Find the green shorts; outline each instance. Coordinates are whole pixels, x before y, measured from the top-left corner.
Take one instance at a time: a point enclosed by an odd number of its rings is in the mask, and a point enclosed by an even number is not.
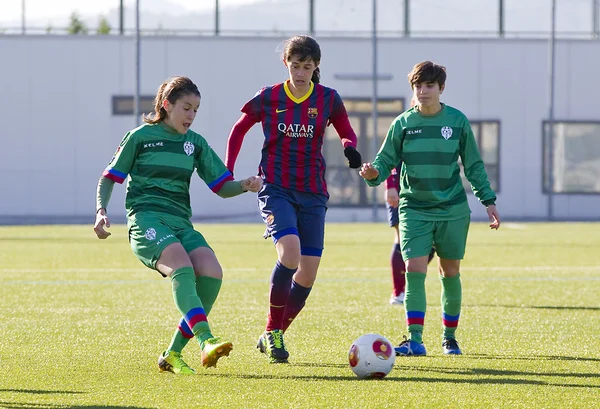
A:
[[[404,220],[400,220],[399,227],[401,238],[401,245],[402,255],[404,260],[430,255],[432,244],[435,245],[437,255],[441,258],[453,260],[459,260],[464,258],[466,244],[470,222],[470,215],[461,219],[444,221]]]
[[[195,249],[199,247],[210,247],[202,234],[195,230],[192,224],[189,220],[161,213],[151,212],[141,212],[135,214],[128,222],[129,239],[132,250],[137,257],[143,264],[152,269],[156,269],[156,263],[159,259],[164,249],[171,244],[176,243],[181,243],[188,254]]]

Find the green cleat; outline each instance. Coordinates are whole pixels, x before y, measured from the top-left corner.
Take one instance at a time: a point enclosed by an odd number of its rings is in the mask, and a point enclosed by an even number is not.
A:
[[[203,367],[207,368],[210,367],[216,367],[217,362],[220,358],[224,356],[228,356],[233,347],[232,343],[227,341],[221,341],[219,337],[214,337],[204,341],[202,349],[201,359]]]
[[[173,351],[165,351],[159,356],[158,360],[158,364],[160,372],[171,372],[176,374],[187,375],[191,375],[196,374],[195,370],[190,367],[181,357],[181,353]]]
[[[283,332],[280,330],[274,330],[270,331],[265,331],[258,340],[257,347],[261,353],[265,353],[268,357],[270,363],[288,363],[289,354],[284,344],[283,337]]]

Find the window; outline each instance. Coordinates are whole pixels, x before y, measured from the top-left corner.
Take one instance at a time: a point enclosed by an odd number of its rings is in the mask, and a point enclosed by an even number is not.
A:
[[[600,193],[600,141],[600,122],[588,121],[555,121],[551,129],[550,121],[543,121],[543,193],[576,194],[596,194]],[[552,144],[550,144],[550,130],[552,134]]]
[[[363,207],[377,203],[384,207],[385,183],[375,188],[369,188],[355,170],[348,168],[346,159],[343,154],[339,137],[334,128],[331,126],[326,129],[323,151],[327,165],[326,178],[330,195],[329,206],[346,207]],[[343,100],[349,115],[350,122],[358,137],[358,149],[362,156],[364,161],[373,160],[381,145],[392,120],[405,110],[405,99],[379,99],[378,104],[378,137],[373,139],[373,123],[371,113],[372,104],[370,98],[348,98]],[[500,122],[495,120],[484,121],[470,121],[487,172],[491,187],[497,192],[499,188],[499,140]],[[462,171],[463,183],[467,192],[472,192],[469,184]]]
[[[127,96],[123,95],[117,96],[112,96],[112,115],[134,115],[134,97],[130,95]],[[154,96],[140,96],[140,113],[150,113],[154,112]]]

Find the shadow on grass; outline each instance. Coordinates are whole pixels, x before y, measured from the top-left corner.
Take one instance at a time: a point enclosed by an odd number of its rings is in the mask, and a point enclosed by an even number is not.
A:
[[[550,361],[556,360],[557,361],[565,361],[600,362],[600,358],[594,358],[582,357],[570,356],[548,355],[520,356],[497,355],[479,354],[470,354],[464,357],[469,358],[483,359],[500,360],[516,360],[537,361],[541,361],[545,360]]]
[[[0,407],[8,409],[152,409],[152,408],[132,406],[124,406],[76,405],[46,403],[12,402],[0,400]],[[76,391],[58,390],[19,389],[0,388],[0,392],[7,392],[37,395],[56,394],[82,394],[87,392]]]
[[[600,378],[599,373],[576,373],[554,372],[553,373],[520,371],[479,368],[458,368],[436,367],[415,367],[400,366],[395,369],[403,369],[414,370],[422,372],[431,372],[458,375],[493,376],[525,376],[548,377],[559,377],[588,378]]]
[[[0,401],[0,407],[8,409],[153,409],[151,408],[132,406],[114,406],[84,405],[66,405],[62,404],[42,403],[32,403],[12,402]]]
[[[1,387],[0,392],[11,392],[31,394],[81,394],[86,392],[76,391],[54,390],[46,390],[24,389],[14,389],[2,388]]]
[[[575,311],[579,310],[584,311],[600,311],[600,307],[580,306],[534,306],[512,305],[500,305],[496,304],[494,305],[482,304],[478,304],[474,305],[464,305],[467,307],[478,307],[501,308],[529,309],[541,309],[556,310]]]
[[[548,385],[548,382],[519,379],[450,379],[426,377],[410,377],[393,375],[395,371],[389,375],[377,381],[390,382],[405,382],[410,381],[414,382],[437,383],[468,384],[511,384]],[[246,374],[224,374],[217,373],[213,374],[205,374],[202,376],[207,376],[244,379],[262,380],[266,380],[270,379],[275,380],[288,379],[312,381],[364,381],[353,375],[343,376],[336,375],[332,376],[318,375],[280,375],[258,374],[254,375]]]

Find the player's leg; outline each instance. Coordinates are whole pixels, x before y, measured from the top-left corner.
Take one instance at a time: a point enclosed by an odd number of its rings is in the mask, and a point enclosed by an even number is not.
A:
[[[289,299],[285,311],[283,323],[284,323],[283,331],[285,332],[299,313],[304,307],[316,278],[324,246],[325,215],[327,210],[326,205],[327,198],[322,195],[318,195],[296,192],[295,195],[297,201],[301,204],[298,215],[298,225],[301,249],[301,258],[298,271],[294,274]]]
[[[464,256],[470,221],[470,216],[466,218],[444,222],[438,222],[438,226],[435,234],[436,250],[440,259],[439,268],[439,273],[442,285],[441,298],[443,333],[443,350],[445,354],[461,354],[455,335],[459,320],[462,302],[462,286],[460,276],[460,262]]]
[[[129,239],[134,254],[148,267],[159,271],[164,277],[171,276],[174,298],[181,297],[190,287],[189,279],[185,280],[186,274],[193,280],[193,270],[189,258],[172,230],[155,214],[147,213],[138,213],[134,221],[129,224]],[[191,374],[195,372],[181,359],[181,352],[173,352],[165,351],[159,358],[159,370],[183,374]],[[175,292],[175,285],[182,278],[181,291]],[[197,305],[190,305],[186,311],[193,309]]]
[[[391,305],[399,305],[404,304],[406,279],[405,275],[406,271],[406,267],[401,252],[398,213],[398,208],[387,205],[388,209],[388,218],[390,225],[394,230],[394,243],[390,259],[393,284],[393,292],[389,301]]]
[[[426,300],[425,281],[429,256],[433,242],[434,222],[415,220],[401,220],[399,225],[400,231],[402,252],[406,265],[406,286],[405,307],[407,327],[410,337],[395,348],[397,355],[416,356],[426,355],[426,349],[422,342],[422,335],[426,310]]]
[[[202,303],[207,318],[220,291],[222,280],[222,269],[214,253],[200,232],[194,230],[192,224],[186,221],[185,225],[178,231],[177,235],[189,256],[193,266],[196,277],[196,292]],[[232,346],[230,342],[220,340],[212,340],[203,350],[203,364],[213,367],[212,362],[223,356],[228,356]],[[167,351],[181,352],[193,336],[193,333],[183,318],[182,318],[174,334],[170,345]]]
[[[296,211],[293,202],[293,197],[291,191],[271,184],[265,184],[258,195],[258,199],[261,215],[266,225],[265,237],[272,236],[278,256],[276,264],[271,273],[269,303],[269,313],[265,330],[257,344],[257,348],[268,356],[270,363],[286,363],[289,356],[283,340],[283,323],[285,308],[289,298],[293,276],[297,270],[300,260],[300,243],[298,232]]]

